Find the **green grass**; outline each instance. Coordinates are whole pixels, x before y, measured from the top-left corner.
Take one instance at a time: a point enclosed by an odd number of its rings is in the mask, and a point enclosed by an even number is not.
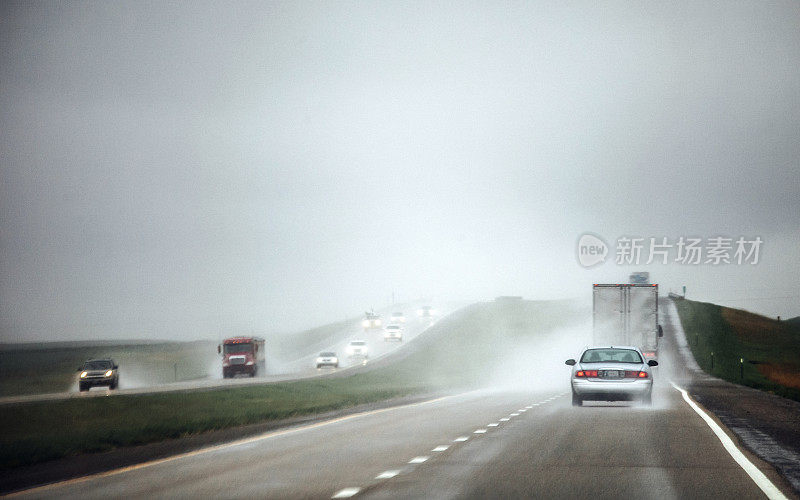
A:
[[[0,407],[0,467],[9,468],[63,457],[180,437],[208,431],[327,411],[405,395],[455,390],[475,386],[496,367],[498,362],[524,340],[547,334],[562,323],[563,319],[577,316],[569,304],[562,302],[523,302],[516,304],[484,303],[474,305],[437,323],[424,337],[407,346],[408,355],[393,364],[364,373],[300,381],[181,393],[133,395],[33,403]]]
[[[181,437],[208,431],[307,414],[322,412],[403,395],[424,388],[392,383],[374,374],[359,374],[348,378],[326,379],[212,391],[69,400],[52,403],[39,403],[0,408],[0,425],[3,430],[0,440],[0,467],[6,468],[35,463],[73,455]]]
[[[709,374],[736,383],[771,392],[789,398],[800,401],[800,325],[780,321],[744,311],[724,307],[714,304],[678,299],[675,303],[692,352],[700,367]]]

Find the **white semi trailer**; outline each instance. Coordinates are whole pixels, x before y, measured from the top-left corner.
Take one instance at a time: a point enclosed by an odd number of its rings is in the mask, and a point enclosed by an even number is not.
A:
[[[638,347],[648,359],[656,358],[658,351],[658,340],[662,335],[658,320],[658,284],[593,284],[593,345],[632,346]]]

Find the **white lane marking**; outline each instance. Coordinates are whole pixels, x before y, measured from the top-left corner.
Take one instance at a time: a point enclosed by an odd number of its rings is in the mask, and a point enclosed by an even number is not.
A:
[[[464,442],[468,440],[470,438],[466,436],[462,436],[455,439],[454,438],[454,442]]]
[[[188,452],[134,465],[108,471],[76,478],[10,493],[7,498],[38,492],[46,491],[60,487],[86,482],[166,463],[173,461],[244,445],[272,438],[319,428],[341,422],[401,409],[415,407],[438,402],[460,396],[467,393],[462,393],[409,404],[348,415],[304,426],[268,432],[264,434]]]
[[[398,470],[389,470],[383,472],[374,478],[377,479],[386,479],[394,477],[400,473],[400,471]]]
[[[522,409],[517,410],[517,412],[522,413],[526,412],[528,410],[524,408]]]
[[[447,450],[449,447],[449,445],[440,445],[438,446],[437,446],[433,449],[430,451],[437,452],[441,452]]]
[[[515,417],[515,416],[519,416],[519,413],[518,413],[514,412],[516,413],[511,413],[510,416]]]
[[[765,494],[769,499],[786,500],[786,496],[751,462],[747,458],[736,446],[730,438],[715,421],[692,400],[686,391],[670,381],[674,388],[680,392],[684,400],[706,423],[712,430],[722,444],[725,449],[731,456]]]
[[[539,406],[540,403],[535,403],[530,406],[536,407],[534,406]]]
[[[485,429],[478,429],[473,432],[473,433],[478,434],[482,434],[487,432],[487,430]]]
[[[534,407],[531,405],[524,407],[527,409],[531,409]]]
[[[413,458],[407,463],[411,464],[415,464],[422,463],[428,460],[430,458],[427,456],[418,456]]]
[[[487,427],[495,427],[499,426],[499,423],[491,423],[487,424]]]
[[[510,418],[506,417],[502,417],[504,418],[500,418],[499,421],[504,422],[510,421]]]
[[[348,487],[350,488],[345,488],[341,490],[335,494],[330,498],[334,499],[343,498],[348,498],[353,496],[357,494],[362,488],[356,487]]]

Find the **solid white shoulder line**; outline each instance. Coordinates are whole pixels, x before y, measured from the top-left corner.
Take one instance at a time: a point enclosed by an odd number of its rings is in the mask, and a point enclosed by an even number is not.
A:
[[[769,499],[780,500],[787,500],[787,497],[738,449],[734,443],[718,424],[691,399],[686,391],[678,386],[673,382],[671,382],[674,388],[680,392],[683,398],[687,403],[707,424],[721,442],[724,448],[764,493]]]

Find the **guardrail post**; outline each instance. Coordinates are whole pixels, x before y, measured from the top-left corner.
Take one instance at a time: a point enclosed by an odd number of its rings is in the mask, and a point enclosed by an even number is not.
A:
[[[712,350],[711,355],[711,368],[713,371],[715,363],[714,362],[714,354]]]
[[[740,380],[743,380],[743,358],[740,358]]]

